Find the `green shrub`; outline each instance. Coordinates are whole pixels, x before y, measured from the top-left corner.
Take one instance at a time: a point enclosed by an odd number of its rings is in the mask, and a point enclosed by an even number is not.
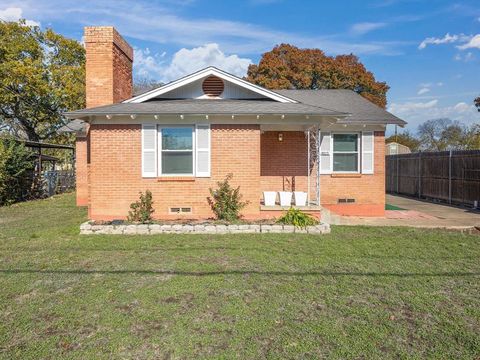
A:
[[[233,176],[232,174],[228,174],[223,181],[217,182],[217,190],[209,189],[211,196],[207,199],[218,220],[233,221],[240,219],[240,210],[246,206],[249,202],[241,202],[242,196],[240,193],[240,187],[234,188],[231,187],[229,182]]]
[[[291,207],[284,215],[277,220],[277,223],[288,225],[293,225],[297,228],[306,228],[307,226],[316,225],[320,222],[310,215],[301,211],[301,210]]]
[[[24,200],[28,198],[31,191],[32,183],[32,176],[34,169],[34,163],[31,152],[21,143],[11,138],[0,138],[0,206],[11,204],[15,202]]]
[[[152,195],[151,191],[147,190],[144,195],[141,191],[140,193],[139,200],[135,202],[130,205],[131,210],[128,215],[128,221],[135,222],[144,223],[148,223],[152,221],[152,215],[154,211],[153,206]]]

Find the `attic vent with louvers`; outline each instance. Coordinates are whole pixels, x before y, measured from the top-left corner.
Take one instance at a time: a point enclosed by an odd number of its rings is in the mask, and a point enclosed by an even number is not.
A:
[[[204,94],[210,97],[217,97],[221,95],[223,93],[224,89],[224,85],[223,80],[216,76],[211,76],[207,77],[202,83],[202,87]]]

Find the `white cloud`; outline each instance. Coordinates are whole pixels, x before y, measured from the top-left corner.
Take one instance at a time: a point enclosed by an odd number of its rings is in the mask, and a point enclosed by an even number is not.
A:
[[[475,48],[480,50],[480,34],[472,35],[458,34],[451,35],[448,33],[442,38],[429,37],[423,40],[418,47],[421,50],[425,49],[429,45],[437,45],[451,43],[461,43],[461,45],[457,45],[456,48],[463,50]],[[455,60],[461,60],[460,55],[455,56]]]
[[[472,52],[468,52],[464,55],[460,54],[456,54],[454,57],[455,60],[458,61],[470,62],[476,59],[473,53]]]
[[[465,113],[475,108],[474,107],[473,105],[468,105],[467,103],[463,102],[459,102],[452,108],[455,110],[459,112],[460,113]]]
[[[427,83],[420,83],[419,85],[419,89],[417,93],[417,95],[423,95],[430,92],[432,89],[433,88],[438,87],[442,87],[443,86],[443,82],[438,82],[432,83],[434,82],[429,82]]]
[[[381,22],[361,22],[363,23],[358,23],[353,25],[350,30],[352,34],[358,35],[362,35],[375,30],[385,27],[388,24]]]
[[[135,48],[134,51],[134,65],[133,63],[135,73],[140,77],[149,78],[162,72],[163,70],[162,64],[164,63],[162,59],[162,55],[152,54],[149,48],[141,49]]]
[[[478,35],[473,36],[468,42],[462,45],[456,47],[459,49],[462,50],[473,48],[475,48],[480,49],[480,34],[476,34]]]
[[[408,114],[412,112],[418,111],[420,109],[430,109],[434,107],[438,104],[438,101],[439,100],[435,99],[427,102],[408,102],[401,104],[393,103],[390,105],[388,110],[393,113],[402,114]]]
[[[269,27],[262,24],[228,20],[212,17],[193,16],[191,17],[183,16],[172,2],[160,2],[140,0],[134,2],[128,1],[106,0],[101,1],[85,0],[78,2],[59,0],[11,0],[12,3],[19,3],[28,8],[30,13],[43,22],[68,22],[70,26],[76,26],[114,24],[123,36],[157,44],[173,44],[190,48],[213,42],[219,44],[224,52],[239,54],[248,54],[266,52],[276,44],[283,43],[291,43],[301,47],[318,47],[330,54],[354,53],[358,55],[371,54],[397,55],[402,52],[398,49],[408,44],[402,41],[345,41],[341,39],[339,34],[307,35],[288,29],[284,31]]]
[[[391,103],[387,110],[408,122],[408,127],[412,130],[417,130],[418,125],[429,119],[442,118],[449,118],[453,120],[457,120],[466,124],[478,123],[480,120],[480,114],[474,105],[463,102],[459,102],[453,105],[441,105],[438,99],[434,99],[430,101],[420,102]]]
[[[430,92],[430,88],[424,87],[420,89],[417,93],[417,95],[420,95]]]
[[[22,16],[23,12],[22,8],[18,7],[9,7],[3,10],[0,10],[0,19],[4,21],[11,22],[16,22],[20,20],[20,19],[24,19],[23,14]],[[27,26],[40,26],[40,23],[36,21],[25,19],[25,22]]]
[[[214,66],[233,74],[241,77],[245,75],[249,65],[253,62],[247,58],[241,58],[237,55],[226,55],[216,43],[209,43],[202,46],[190,49],[182,48],[174,54],[170,63],[165,63],[162,55],[152,54],[149,49],[135,49],[134,60],[135,72],[138,76],[158,79],[163,82],[167,82],[181,77],[209,66]]]
[[[440,38],[430,37],[423,40],[418,47],[421,50],[426,48],[429,44],[436,45],[450,43],[458,42],[465,35],[451,35],[448,33],[442,38]]]

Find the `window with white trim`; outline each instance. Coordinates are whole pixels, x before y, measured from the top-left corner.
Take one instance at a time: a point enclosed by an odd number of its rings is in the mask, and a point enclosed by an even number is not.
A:
[[[332,133],[333,161],[333,172],[352,173],[359,173],[359,134],[355,133]]]
[[[159,171],[160,175],[173,176],[179,175],[182,176],[194,175],[194,150],[195,146],[194,141],[194,126],[166,126],[164,127],[159,127]]]

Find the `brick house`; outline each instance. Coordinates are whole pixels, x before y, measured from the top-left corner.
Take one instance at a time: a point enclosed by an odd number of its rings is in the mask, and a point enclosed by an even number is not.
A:
[[[137,96],[132,95],[132,49],[113,27],[86,27],[84,39],[86,50],[86,109],[69,112],[65,115],[77,123],[76,134],[77,205],[88,206],[90,220],[107,220],[125,218],[132,202],[138,199],[139,192],[149,189],[153,194],[156,218],[207,218],[213,216],[207,198],[211,189],[229,173],[233,174],[232,184],[240,187],[243,198],[249,202],[242,212],[246,219],[278,216],[284,207],[278,205],[268,206],[263,203],[264,192],[295,191],[306,194],[307,200],[302,209],[318,215],[323,207],[343,215],[383,216],[385,204],[384,132],[387,124],[405,125],[403,121],[349,90],[267,90],[216,68],[209,67]]]

